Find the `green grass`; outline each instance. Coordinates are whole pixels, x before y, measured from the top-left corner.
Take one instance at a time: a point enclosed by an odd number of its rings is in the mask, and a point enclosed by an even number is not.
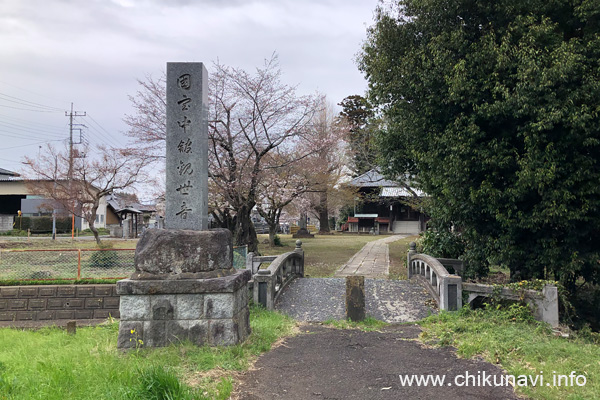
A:
[[[328,320],[323,322],[324,325],[328,325],[338,329],[358,329],[367,332],[373,331],[377,331],[390,324],[368,316],[362,321],[355,322],[348,320]]]
[[[317,235],[313,238],[305,238],[301,239],[303,248],[305,252],[305,275],[312,277],[330,277],[368,242],[383,238],[382,236],[370,235],[349,235],[335,234],[333,235]],[[269,247],[269,244],[261,244],[258,249],[262,255],[279,255],[294,250],[296,239],[293,239],[291,235],[279,235],[283,246]],[[267,238],[268,240],[268,235],[258,235],[260,244]]]
[[[251,314],[252,334],[244,344],[228,347],[197,347],[187,343],[156,349],[141,349],[123,353],[116,348],[118,329],[118,323],[78,329],[76,335],[70,337],[65,331],[55,328],[45,328],[35,331],[23,331],[12,329],[0,329],[0,399],[208,399],[228,399],[232,389],[232,372],[246,370],[254,357],[270,349],[274,341],[293,332],[295,324],[292,320],[279,314],[252,307]]]
[[[416,240],[419,236],[410,236],[388,244],[390,262],[389,279],[403,280],[407,279],[406,260],[409,247],[409,243]]]
[[[583,337],[567,339],[554,335],[547,325],[532,320],[528,310],[515,306],[506,311],[498,310],[470,310],[466,308],[456,313],[442,313],[428,318],[419,323],[423,330],[420,338],[426,342],[455,346],[460,357],[469,358],[481,355],[489,362],[499,364],[511,375],[530,375],[535,376],[543,373],[545,385],[536,387],[518,387],[516,391],[534,399],[600,399],[600,346]],[[574,386],[546,386],[546,382],[552,385],[553,375],[569,375],[572,371],[587,377],[587,383],[584,387]]]

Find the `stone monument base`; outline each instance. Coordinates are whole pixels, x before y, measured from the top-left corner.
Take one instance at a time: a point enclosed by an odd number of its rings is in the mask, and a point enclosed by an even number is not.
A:
[[[300,228],[296,233],[291,236],[294,238],[314,238],[314,234],[310,234],[309,231],[305,228]]]
[[[162,347],[174,343],[188,340],[197,345],[233,345],[244,341],[250,333],[247,283],[251,277],[250,270],[241,270],[230,275],[216,278],[194,279],[137,280],[127,279],[117,282],[117,292],[120,296],[120,322],[118,340],[118,348],[153,347]]]

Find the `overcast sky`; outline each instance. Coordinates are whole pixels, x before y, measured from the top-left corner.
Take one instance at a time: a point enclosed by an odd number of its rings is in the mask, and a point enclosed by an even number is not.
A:
[[[206,63],[210,74],[211,62],[218,59],[224,64],[252,71],[274,52],[278,53],[285,83],[297,85],[300,94],[319,92],[326,94],[331,102],[338,103],[348,95],[365,93],[366,83],[354,60],[372,20],[377,0],[25,0],[0,0],[0,167],[16,171],[21,169],[20,163],[25,155],[35,156],[43,143],[50,142],[59,145],[68,138],[68,118],[64,115],[73,101],[76,111],[88,113],[75,121],[88,126],[83,131],[85,140],[94,144],[125,145],[123,115],[131,112],[128,96],[137,90],[137,79],[147,75],[160,76],[168,61],[200,61]]]

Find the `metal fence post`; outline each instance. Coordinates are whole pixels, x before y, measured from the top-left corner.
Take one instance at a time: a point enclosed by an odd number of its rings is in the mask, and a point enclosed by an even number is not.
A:
[[[81,249],[78,249],[78,261],[77,276],[77,280],[80,280],[81,278]]]

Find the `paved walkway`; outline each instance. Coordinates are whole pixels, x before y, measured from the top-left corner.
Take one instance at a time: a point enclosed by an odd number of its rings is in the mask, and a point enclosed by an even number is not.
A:
[[[475,377],[496,376],[498,382],[503,372],[500,367],[477,359],[458,358],[451,347],[435,348],[424,346],[417,340],[420,331],[419,327],[412,325],[393,325],[376,332],[366,332],[326,328],[318,325],[305,325],[300,327],[303,334],[288,338],[271,351],[260,356],[252,369],[241,376],[232,398],[239,400],[331,400],[335,399],[378,400],[417,399],[471,400],[520,399],[514,393],[512,387],[491,387],[487,385],[478,386],[464,383],[466,374]],[[424,386],[403,384],[399,376],[418,376],[437,375],[445,382],[439,386],[434,385]]]
[[[388,244],[408,236],[406,235],[393,235],[367,243],[362,249],[358,252],[343,266],[335,273],[334,277],[343,277],[351,275],[361,275],[367,278],[386,278],[389,274],[389,251]]]

